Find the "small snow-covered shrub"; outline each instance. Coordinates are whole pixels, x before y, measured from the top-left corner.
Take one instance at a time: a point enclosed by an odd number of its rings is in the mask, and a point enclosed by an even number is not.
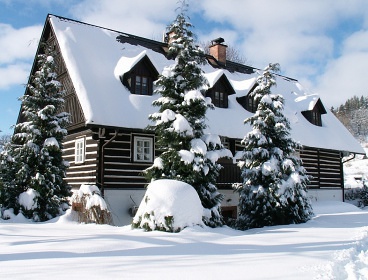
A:
[[[360,191],[359,198],[358,196],[359,200],[359,206],[362,207],[368,206],[368,181],[365,181],[361,190]]]
[[[108,209],[107,205],[105,201],[102,197],[100,191],[97,186],[93,185],[82,185],[78,191],[73,194],[72,199],[72,209],[78,213],[78,221],[82,223],[112,224],[112,218],[111,213]]]
[[[357,187],[345,190],[345,200],[346,200],[355,205],[359,207],[363,207],[368,206],[368,180],[365,179],[361,185]]]
[[[187,227],[198,225],[203,225],[202,219],[203,211],[203,207],[196,191],[192,186],[184,182],[166,179],[154,181],[148,185],[146,193],[132,222],[132,228],[141,228],[147,231],[157,230],[171,232],[178,232]]]

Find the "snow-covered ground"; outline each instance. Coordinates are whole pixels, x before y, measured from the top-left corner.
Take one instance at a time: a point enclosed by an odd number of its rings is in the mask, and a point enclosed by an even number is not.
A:
[[[349,203],[321,201],[313,204],[315,215],[312,220],[304,224],[261,228],[242,232],[225,227],[215,229],[197,226],[184,229],[181,233],[146,232],[139,230],[132,230],[130,226],[120,227],[90,224],[79,224],[74,222],[76,213],[70,211],[65,215],[45,223],[33,223],[19,216],[7,221],[0,219],[0,279],[368,279],[368,207],[362,210]],[[353,188],[358,187],[361,183],[353,178],[368,176],[368,160],[354,160],[345,164],[345,174],[346,184],[350,183]]]
[[[362,210],[350,204],[339,202],[320,202],[314,204],[315,217],[305,224],[269,227],[242,232],[225,227],[216,229],[196,227],[186,229],[179,233],[147,232],[140,230],[131,230],[129,226],[123,227],[89,224],[78,224],[70,220],[71,213],[46,223],[32,223],[22,220],[5,221],[0,219],[0,279],[368,279],[368,210]]]

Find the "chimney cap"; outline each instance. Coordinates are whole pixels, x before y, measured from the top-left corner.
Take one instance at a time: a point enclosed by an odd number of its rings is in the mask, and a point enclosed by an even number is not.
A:
[[[225,41],[222,37],[218,37],[220,38],[217,38],[211,41],[213,45],[214,44],[220,44],[224,42]]]

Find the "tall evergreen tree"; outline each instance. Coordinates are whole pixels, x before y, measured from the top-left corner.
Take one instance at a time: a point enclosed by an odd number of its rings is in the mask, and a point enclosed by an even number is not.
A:
[[[156,123],[150,127],[157,134],[157,148],[162,152],[153,165],[145,171],[149,181],[164,178],[183,181],[193,186],[196,190],[206,211],[203,219],[206,224],[213,227],[222,225],[223,223],[219,208],[222,197],[215,185],[218,174],[221,167],[210,155],[214,153],[224,151],[223,147],[220,142],[204,135],[206,110],[213,105],[209,102],[200,91],[208,84],[199,65],[206,63],[203,51],[194,44],[194,36],[191,30],[192,26],[185,14],[186,4],[183,0],[181,9],[175,20],[168,27],[168,56],[176,59],[175,63],[165,68],[156,83],[156,92],[161,96],[152,104],[159,107],[159,112],[153,114],[148,117]]]
[[[68,163],[62,160],[62,140],[67,135],[66,125],[69,120],[69,114],[62,111],[64,101],[63,96],[62,85],[56,80],[55,63],[51,47],[46,45],[42,46],[44,53],[37,56],[37,70],[31,77],[27,93],[20,99],[22,103],[22,116],[25,121],[17,124],[10,143],[6,147],[1,157],[1,172],[3,176],[3,185],[0,195],[0,202],[5,209],[13,209],[15,214],[21,213],[35,221],[44,221],[59,215],[63,206],[67,203],[67,197],[71,195],[70,188],[64,180]],[[33,204],[28,205],[20,200],[20,195],[28,190],[34,195]]]
[[[284,98],[280,95],[271,93],[271,87],[276,86],[276,82],[274,72],[279,70],[278,64],[270,64],[257,79],[257,86],[253,92],[255,100],[259,104],[255,113],[252,117],[246,119],[244,123],[249,123],[252,127],[252,131],[247,134],[242,141],[245,146],[243,158],[240,164],[243,183],[235,188],[240,195],[239,208],[239,215],[235,225],[239,229],[244,229],[267,226],[282,224],[301,223],[309,220],[312,214],[312,207],[307,197],[306,188],[308,179],[300,159],[296,154],[296,150],[300,146],[290,138],[290,123],[283,114]]]

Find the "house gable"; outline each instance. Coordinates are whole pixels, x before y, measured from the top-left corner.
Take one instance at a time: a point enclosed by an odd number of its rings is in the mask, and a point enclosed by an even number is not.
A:
[[[54,51],[54,59],[56,66],[57,79],[62,85],[65,92],[64,105],[58,113],[62,112],[66,112],[70,114],[69,121],[66,127],[69,131],[80,128],[80,127],[84,127],[85,121],[83,110],[76,94],[76,92],[61,52],[59,44],[55,35],[55,33],[50,23],[49,18],[47,18],[41,37],[41,41],[46,42],[47,45],[52,47]],[[17,122],[20,123],[26,121],[22,113],[22,108],[21,108]],[[37,70],[36,58],[31,69],[32,76]],[[41,43],[36,51],[36,56],[43,53],[43,49]],[[25,94],[29,94],[28,89],[27,89]]]

